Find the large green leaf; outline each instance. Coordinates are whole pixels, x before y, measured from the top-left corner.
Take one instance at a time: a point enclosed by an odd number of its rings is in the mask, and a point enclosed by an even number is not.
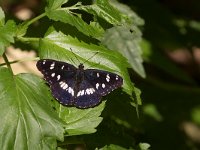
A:
[[[124,84],[123,86],[125,91],[130,95],[132,94],[134,88],[131,82],[128,74],[126,69],[128,65],[125,58],[116,52],[107,50],[104,47],[85,43],[74,38],[70,36],[64,35],[63,33],[54,31],[53,28],[49,30],[44,38],[40,40],[40,50],[39,52],[40,58],[49,58],[64,61],[72,64],[78,66],[80,62],[84,62],[85,69],[91,67],[106,70],[117,73],[122,76],[124,80]],[[99,105],[94,108],[90,109],[85,109],[83,110],[75,108],[62,107],[57,110],[63,120],[71,122],[66,128],[68,135],[88,133],[92,133],[96,130],[93,129],[100,123],[101,119],[102,118],[98,118],[105,105]],[[97,120],[92,125],[92,120]],[[65,115],[69,115],[67,120]],[[91,56],[95,56],[92,59]],[[68,112],[74,112],[71,114]],[[88,124],[90,121],[90,127]],[[78,120],[74,122],[77,118]]]
[[[49,18],[56,21],[59,21],[70,24],[70,25],[75,26],[78,30],[86,35],[90,36],[95,37],[97,38],[102,36],[104,32],[103,28],[99,26],[97,22],[96,23],[92,23],[88,24],[82,19],[81,14],[75,13],[71,11],[76,10],[78,10],[80,5],[79,3],[75,5],[74,6],[61,8],[61,7],[62,6],[58,7],[60,5],[54,4],[52,4],[51,7],[47,7],[46,9],[46,13]]]
[[[0,43],[0,56],[2,55],[5,49],[5,47],[10,45],[10,43],[14,42],[14,37],[16,29],[16,26],[14,21],[9,20],[4,26],[0,26],[0,40],[1,38]]]
[[[110,49],[117,50],[125,56],[123,57],[126,57],[134,70],[136,72],[143,77],[145,77],[145,72],[142,63],[143,61],[141,56],[142,52],[139,43],[140,40],[133,34],[135,33],[131,33],[128,28],[121,26],[117,26],[107,30],[105,34],[103,40],[102,38],[102,43],[105,45]]]
[[[54,30],[50,31],[50,29],[47,33],[45,38],[41,39],[40,44],[40,57],[43,58],[50,58],[58,60],[61,60],[69,63],[73,63],[74,65],[78,66],[80,62],[84,62],[85,68],[92,66],[99,69],[104,70],[110,71],[118,74],[122,76],[124,80],[123,87],[126,92],[130,95],[132,95],[133,89],[134,88],[132,83],[131,83],[127,69],[129,65],[124,57],[118,53],[114,51],[109,50],[102,46],[96,46],[98,45],[84,43],[84,42],[70,36],[64,35],[63,33],[54,31]],[[97,53],[95,56],[88,60],[88,58],[89,58],[95,54],[96,53]]]
[[[64,133],[63,125],[60,121],[56,114],[50,106],[50,99],[49,92],[47,88],[38,77],[30,74],[21,74],[13,76],[11,72],[6,68],[1,67],[0,70],[1,77],[0,80],[0,125],[1,125],[0,132],[0,146],[2,150],[14,149],[18,150],[37,149],[55,149],[56,145],[56,140],[63,140],[63,131]]]

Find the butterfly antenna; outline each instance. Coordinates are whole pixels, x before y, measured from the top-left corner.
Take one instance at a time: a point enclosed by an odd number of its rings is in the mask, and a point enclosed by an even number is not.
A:
[[[83,64],[87,62],[92,58],[100,52],[96,52],[96,53],[83,62]]]
[[[78,61],[78,60],[79,64],[81,63],[75,53],[72,51],[72,48],[70,48],[70,50]],[[71,60],[73,60],[71,59]],[[74,62],[74,61],[73,61]],[[75,63],[74,64],[75,64]]]

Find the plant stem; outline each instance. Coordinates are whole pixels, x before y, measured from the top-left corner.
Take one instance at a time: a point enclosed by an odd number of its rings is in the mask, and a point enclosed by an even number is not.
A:
[[[26,26],[27,25],[28,26],[40,19],[46,16],[46,13],[44,13],[40,15],[27,22]]]
[[[9,62],[7,57],[4,51],[3,56],[3,58],[8,68],[12,74],[13,76],[14,74],[11,67],[10,62]]]
[[[38,56],[37,58],[29,58],[20,60],[16,60],[9,62],[9,64],[20,63],[26,61],[35,60],[39,60]],[[0,66],[8,65],[6,64],[8,63],[4,63],[0,64]]]
[[[31,42],[39,42],[39,38],[35,38],[23,37],[18,37],[17,41],[18,40],[24,42],[28,42],[26,43]]]

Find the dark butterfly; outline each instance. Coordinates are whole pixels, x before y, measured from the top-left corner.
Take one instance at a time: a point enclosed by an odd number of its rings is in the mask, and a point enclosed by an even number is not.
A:
[[[38,61],[36,67],[37,65],[38,70],[41,71],[44,76],[44,78],[48,83],[50,86],[53,95],[61,104],[69,106],[74,106],[78,108],[86,108],[93,107],[101,102],[101,97],[106,95],[123,84],[123,78],[118,75],[110,72],[94,69],[88,69],[84,70],[84,68],[83,64],[80,64],[77,68],[70,64],[64,62],[48,59],[43,59]]]

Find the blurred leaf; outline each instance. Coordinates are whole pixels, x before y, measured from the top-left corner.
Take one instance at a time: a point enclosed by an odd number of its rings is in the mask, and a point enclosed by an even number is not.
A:
[[[98,149],[95,150],[134,150],[131,148],[127,149],[117,145],[111,144],[109,145],[107,145],[102,148]]]
[[[144,20],[139,17],[129,6],[118,2],[117,0],[110,0],[110,2],[109,0],[110,4],[117,8],[119,11],[125,14],[129,17],[130,23],[132,25],[137,26],[144,25]]]
[[[25,22],[22,23],[17,26],[16,36],[20,37],[25,35],[29,26],[28,22],[29,21]]]
[[[139,150],[150,150],[149,147],[150,149],[150,145],[147,143],[139,143]]]
[[[78,30],[86,35],[98,38],[102,36],[104,32],[103,28],[99,26],[97,22],[96,23],[92,23],[88,25],[83,19],[82,20],[81,14],[75,13],[71,11],[74,10],[78,10],[80,6],[80,3],[77,3],[76,5],[69,7],[67,7],[63,8],[59,7],[55,9],[52,9],[52,7],[47,7],[46,9],[46,13],[49,18],[55,21],[59,21],[70,24],[70,25],[75,26]]]
[[[4,25],[5,23],[5,16],[4,12],[0,6],[0,27]]]
[[[30,74],[20,74],[13,76],[10,71],[6,68],[0,68],[0,72],[1,76],[0,81],[0,118],[1,118],[0,122],[1,126],[0,131],[0,145],[1,149],[49,149],[55,149],[56,145],[56,140],[63,140],[63,131],[64,133],[63,125],[60,121],[56,114],[52,109],[49,102],[50,99],[48,90],[41,80],[35,76]]]
[[[81,7],[81,10],[85,10],[87,12],[92,14],[96,17],[97,16],[105,20],[111,24],[116,25],[121,25],[126,22],[128,21],[128,17],[123,14],[118,10],[111,5],[109,3],[107,0],[96,0],[93,5],[85,6],[86,7]]]
[[[59,115],[59,117],[63,119],[67,124],[65,126],[66,136],[79,135],[84,134],[88,134],[96,132],[96,130],[95,128],[99,125],[103,118],[101,117],[99,117],[105,106],[105,102],[102,102],[101,104],[93,108],[85,109],[79,109],[71,107],[65,107],[61,105],[59,105],[57,111]]]
[[[150,42],[146,40],[142,40],[141,45],[141,46],[143,50],[143,58],[145,62],[155,65],[155,66],[169,74],[177,79],[178,79],[191,84],[195,84],[195,83],[192,78],[190,78],[188,74],[182,70],[171,61],[161,52],[157,49],[152,47],[151,43]]]
[[[160,114],[155,105],[151,104],[148,104],[144,106],[143,109],[144,114],[145,114],[152,117],[153,118],[157,121],[162,121],[163,119],[162,115]]]
[[[53,0],[47,0],[47,7],[52,10],[59,8],[63,5],[63,4],[68,2],[68,0],[55,0],[57,1]]]
[[[0,43],[0,56],[2,55],[5,50],[5,47],[9,46],[11,42],[12,44],[14,41],[14,37],[16,29],[16,26],[14,21],[10,20],[9,21],[8,20],[4,26],[0,26],[0,40],[1,38]]]
[[[200,125],[200,106],[196,106],[198,107],[194,107],[191,112],[191,117],[193,121],[199,125]]]
[[[140,41],[141,40],[134,36],[134,33],[131,33],[130,30],[122,26],[117,26],[107,30],[102,40],[102,43],[108,47],[110,49],[116,50],[123,54],[128,60],[132,67],[134,71],[136,71],[140,76],[145,77],[145,74],[142,62],[143,61],[141,56],[142,52],[139,43]]]

